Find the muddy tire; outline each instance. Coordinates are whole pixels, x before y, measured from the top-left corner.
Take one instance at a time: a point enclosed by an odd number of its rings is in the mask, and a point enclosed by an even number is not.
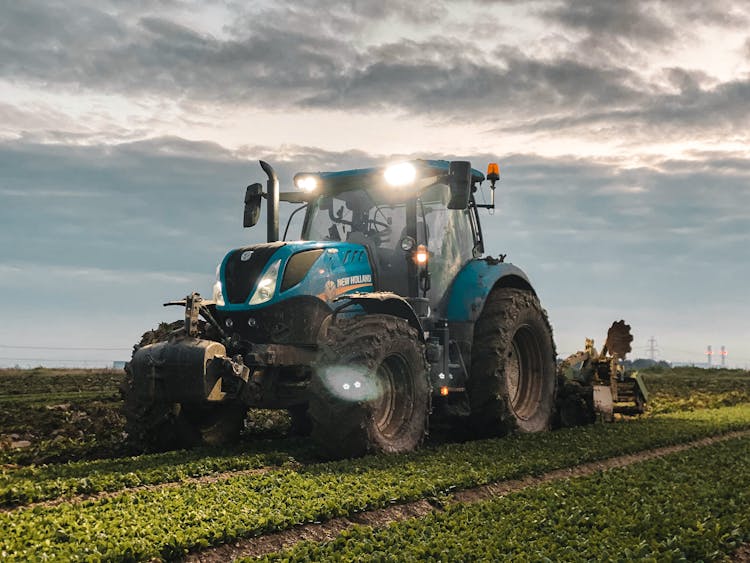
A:
[[[355,457],[374,452],[399,453],[414,450],[422,441],[426,434],[430,395],[424,346],[416,332],[405,320],[387,315],[364,315],[351,319],[341,319],[328,330],[310,385],[309,415],[312,423],[312,437],[323,454],[332,458]]]
[[[312,431],[312,421],[308,412],[308,406],[306,405],[297,405],[288,409],[288,411],[290,418],[290,425],[288,434],[292,436],[306,437],[310,435]]]
[[[248,408],[243,404],[225,403],[212,405],[175,403],[155,400],[142,391],[146,387],[136,379],[128,363],[125,368],[126,375],[120,389],[123,402],[122,412],[125,418],[125,428],[127,442],[134,448],[141,451],[163,451],[172,449],[189,448],[202,445],[223,445],[236,441],[239,437]],[[156,329],[146,332],[139,343],[134,346],[134,353],[143,346],[167,340],[174,331],[179,331],[183,325],[182,320],[171,324],[161,323]]]
[[[574,381],[558,381],[558,390],[556,402],[556,411],[553,424],[554,428],[580,426],[589,424],[593,424],[596,420],[596,413],[593,400],[593,387],[582,385]]]
[[[493,291],[488,297],[481,315],[475,326],[470,375],[467,386],[471,410],[471,424],[475,434],[480,437],[501,436],[513,431],[532,432],[544,431],[550,428],[554,411],[556,384],[556,354],[550,325],[537,297],[530,291],[511,288],[500,288]]]

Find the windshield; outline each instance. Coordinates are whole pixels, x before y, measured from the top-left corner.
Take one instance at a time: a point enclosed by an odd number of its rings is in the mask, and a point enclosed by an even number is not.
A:
[[[408,279],[412,248],[402,249],[402,241],[407,235],[407,206],[405,201],[384,200],[380,192],[355,189],[336,194],[322,195],[310,203],[302,235],[304,240],[343,241],[366,245],[377,269],[379,290],[393,291],[400,295],[407,295]],[[415,215],[417,239],[415,244],[425,244],[429,252],[430,289],[428,295],[434,306],[440,303],[458,272],[473,257],[475,241],[469,210],[452,210],[447,207],[450,196],[449,186],[442,184],[435,184],[422,192],[412,210]]]
[[[405,203],[377,201],[369,191],[358,189],[320,197],[311,203],[301,238],[308,240],[345,241],[360,243],[368,242],[379,247],[396,247],[406,227]]]

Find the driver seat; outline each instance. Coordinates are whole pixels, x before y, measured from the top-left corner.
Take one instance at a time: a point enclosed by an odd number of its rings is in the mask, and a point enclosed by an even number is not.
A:
[[[408,291],[408,286],[406,276],[405,252],[399,248],[395,249],[376,245],[374,239],[360,232],[354,231],[347,234],[347,242],[360,244],[366,247],[374,277],[373,285],[377,291],[389,291],[405,297]]]

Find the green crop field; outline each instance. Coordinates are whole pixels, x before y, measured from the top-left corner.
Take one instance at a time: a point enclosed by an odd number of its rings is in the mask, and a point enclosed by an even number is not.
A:
[[[275,532],[303,536],[305,526],[425,501],[434,508],[428,515],[385,526],[347,528],[323,543],[301,542],[283,552],[264,554],[273,560],[564,560],[587,559],[720,560],[750,540],[750,523],[745,508],[750,500],[750,436],[744,435],[641,462],[638,457],[653,449],[736,433],[750,433],[750,374],[741,371],[676,369],[643,373],[653,397],[646,416],[613,423],[463,443],[436,441],[413,453],[323,463],[304,439],[285,436],[290,421],[282,414],[251,410],[241,442],[233,447],[145,454],[129,450],[124,444],[118,387],[122,374],[115,372],[32,370],[0,370],[0,559],[12,561],[55,560],[169,560],[253,542]],[[489,498],[467,504],[453,500],[456,492],[565,469],[573,473],[580,465],[625,455],[633,457],[627,467],[530,486],[501,498]],[[217,550],[216,561],[230,556]]]
[[[291,550],[263,558],[270,561],[375,560],[391,561],[418,560],[464,561],[469,560],[639,560],[691,561],[720,559],[750,538],[750,473],[746,470],[750,455],[750,437],[745,437],[585,477],[568,479],[470,505],[461,504],[449,506],[447,510],[377,530],[367,527],[356,527],[328,543],[303,542]],[[718,464],[725,469],[706,480]]]
[[[644,378],[651,393],[650,412],[655,413],[727,406],[750,401],[750,372],[740,370],[714,369],[710,370],[686,367],[666,370],[654,370],[644,372]]]

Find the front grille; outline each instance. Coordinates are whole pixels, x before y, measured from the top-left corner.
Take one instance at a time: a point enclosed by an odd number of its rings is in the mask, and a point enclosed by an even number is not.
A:
[[[276,250],[286,243],[280,242],[245,247],[232,251],[226,261],[224,273],[224,287],[229,303],[236,304],[246,303],[250,297],[250,293],[255,285],[262,270]],[[247,252],[251,252],[249,259],[243,261],[242,256]]]

